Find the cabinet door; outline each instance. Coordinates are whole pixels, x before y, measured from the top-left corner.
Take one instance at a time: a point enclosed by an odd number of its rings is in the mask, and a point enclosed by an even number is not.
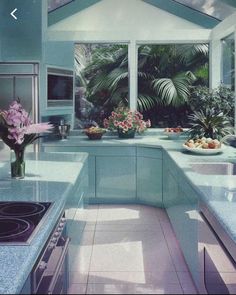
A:
[[[168,209],[174,206],[179,202],[178,197],[178,183],[177,181],[170,171],[170,170],[165,167],[164,166],[163,173],[163,203],[168,213],[170,213],[171,215],[171,210],[168,212]]]
[[[136,199],[136,157],[116,156],[110,156],[106,157],[100,156],[96,156],[96,197],[101,203],[101,199],[104,199],[104,202],[113,202],[111,203],[122,201],[132,201]]]
[[[137,157],[137,196],[140,202],[161,207],[163,206],[162,197],[162,160],[153,158],[145,157]]]
[[[186,180],[182,179],[181,183],[178,184],[178,198],[176,198],[169,203],[167,210],[169,216],[176,235],[181,247],[184,256],[188,266],[197,287],[199,283],[199,270],[198,247],[198,199],[195,194],[195,193],[190,187]],[[174,193],[173,189],[169,191]],[[170,183],[172,178],[169,178]],[[174,188],[174,186],[171,187]]]

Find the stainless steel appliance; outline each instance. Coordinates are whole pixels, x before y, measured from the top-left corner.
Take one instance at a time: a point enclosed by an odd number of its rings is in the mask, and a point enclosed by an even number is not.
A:
[[[39,123],[39,64],[31,62],[0,62],[0,110],[8,109],[10,104],[14,100],[19,98],[24,108],[30,115],[34,123]],[[33,145],[34,151],[38,153],[39,147],[37,140]]]
[[[31,290],[32,294],[67,294],[67,277],[68,273],[67,268],[67,256],[69,243],[69,239],[66,235],[66,220],[63,213],[60,217],[53,231],[45,245],[31,273]],[[0,245],[4,244],[11,245],[25,245],[29,244],[47,215],[52,204],[53,203],[47,202],[0,202]]]
[[[12,100],[19,98],[23,106],[31,115],[31,117],[36,124],[39,120],[39,113],[38,100],[39,90],[38,92],[39,84],[39,63],[21,62],[0,62],[0,90],[1,88],[0,97],[0,109],[7,109]]]
[[[201,213],[199,219],[199,250],[201,270],[201,277],[200,290],[199,290],[201,294],[236,294],[236,264],[232,256],[226,248],[225,245],[216,233],[217,228],[213,228],[211,224],[211,217],[209,216],[209,212],[204,209]]]
[[[32,294],[67,294],[67,283],[68,279],[67,277],[68,273],[67,268],[67,256],[70,239],[66,235],[66,229],[65,231],[66,222],[65,218],[61,217],[58,222],[55,229],[52,234],[42,253],[31,274],[31,278]]]

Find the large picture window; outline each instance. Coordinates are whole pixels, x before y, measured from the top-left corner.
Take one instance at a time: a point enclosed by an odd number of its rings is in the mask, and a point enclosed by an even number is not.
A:
[[[144,115],[146,119],[150,118],[152,123],[152,127],[182,126],[186,126],[188,122],[188,115],[191,111],[189,97],[190,99],[192,87],[197,85],[208,86],[209,59],[208,56],[208,44],[180,44],[158,45],[147,44],[139,46],[138,53],[138,108]]]
[[[232,90],[235,90],[235,45],[234,34],[232,34],[227,37],[223,39],[222,40],[222,81],[224,85],[228,87]]]
[[[121,102],[125,105],[129,105],[129,82],[128,59],[128,45],[120,44],[75,44],[75,72],[76,76],[75,81],[75,127],[76,129],[85,128],[97,124],[102,126],[104,118],[108,117],[113,109]]]

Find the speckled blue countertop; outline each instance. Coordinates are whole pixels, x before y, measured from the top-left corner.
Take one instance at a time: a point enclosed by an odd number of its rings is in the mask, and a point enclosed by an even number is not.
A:
[[[225,146],[223,153],[215,155],[197,155],[184,151],[182,145],[185,139],[180,137],[178,140],[170,140],[163,134],[163,130],[160,130],[149,135],[138,136],[134,139],[129,139],[123,140],[113,136],[108,137],[104,136],[102,140],[96,141],[91,141],[85,136],[72,136],[66,141],[45,142],[43,145],[48,146],[79,146],[87,147],[96,146],[106,146],[110,147],[115,146],[146,146],[159,148],[163,148],[181,170],[194,190],[198,193],[199,197],[214,215],[225,230],[232,240],[236,243],[236,218],[235,214],[236,210],[236,176],[222,175],[208,175],[194,172],[191,165],[195,163],[216,162],[236,162],[236,149],[229,146]]]
[[[25,201],[48,202],[54,202],[38,231],[31,241],[30,245],[22,246],[0,246],[0,294],[19,294],[31,271],[32,267],[35,263],[58,219],[64,208],[66,200],[73,188],[79,180],[81,170],[87,158],[87,153],[76,153],[64,154],[50,153],[41,153],[36,156],[33,154],[26,155],[26,176],[24,180],[11,180],[9,170],[9,161],[5,161],[0,162],[0,201]]]

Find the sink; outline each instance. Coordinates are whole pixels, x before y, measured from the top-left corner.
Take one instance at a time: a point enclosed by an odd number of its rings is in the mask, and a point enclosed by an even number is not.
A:
[[[220,163],[197,163],[191,164],[192,169],[197,173],[205,175],[236,175],[236,163],[226,162],[222,162]]]

